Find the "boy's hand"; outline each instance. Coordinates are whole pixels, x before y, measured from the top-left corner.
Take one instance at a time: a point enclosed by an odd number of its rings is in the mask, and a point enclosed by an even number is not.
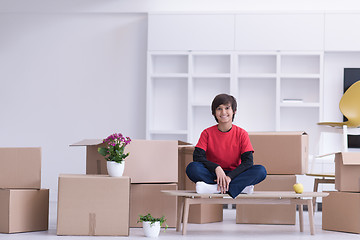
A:
[[[215,170],[216,176],[217,174],[217,179],[218,191],[220,191],[222,193],[226,193],[228,191],[230,182],[231,182],[231,178],[225,174],[225,173],[221,167],[219,165]]]

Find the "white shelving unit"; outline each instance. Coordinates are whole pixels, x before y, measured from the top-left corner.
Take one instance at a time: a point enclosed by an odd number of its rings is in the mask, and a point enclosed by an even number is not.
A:
[[[196,144],[202,130],[216,123],[211,113],[210,104],[215,95],[222,93],[229,93],[236,97],[238,102],[238,110],[234,122],[248,131],[305,131],[309,133],[312,143],[318,134],[316,123],[321,120],[322,115],[323,83],[323,52],[288,52],[282,51],[256,52],[218,51],[214,52],[194,51],[182,51],[178,52],[162,51],[148,51],[147,132],[147,139],[170,139],[187,141]]]

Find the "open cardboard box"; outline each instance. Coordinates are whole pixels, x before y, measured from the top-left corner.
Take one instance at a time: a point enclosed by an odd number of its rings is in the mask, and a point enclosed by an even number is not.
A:
[[[303,174],[307,173],[308,163],[308,134],[304,132],[249,132],[250,140],[254,149],[254,164],[258,164],[263,165],[266,169],[268,174]]]
[[[246,205],[236,204],[236,223],[261,224],[284,224],[295,225],[296,221],[296,205],[272,204],[244,204]],[[262,182],[254,186],[254,191],[293,191],[293,186],[296,182],[296,175],[267,175],[266,179]]]
[[[335,189],[339,191],[360,192],[360,152],[340,152],[335,154]]]
[[[28,148],[0,148],[0,188],[22,188],[41,189],[41,147],[30,147]]]
[[[130,154],[125,160],[125,165],[124,176],[129,176],[132,183],[161,183],[178,182],[178,147],[184,145],[190,145],[184,142],[171,140],[138,140],[134,139],[125,149],[125,152],[129,152]],[[86,174],[102,174],[107,175],[106,162],[105,158],[97,152],[97,148],[106,146],[104,145],[101,139],[86,139],[70,145],[71,146],[86,146]]]
[[[14,233],[36,231],[41,231],[48,230],[49,202],[49,189],[0,189],[0,233]]]

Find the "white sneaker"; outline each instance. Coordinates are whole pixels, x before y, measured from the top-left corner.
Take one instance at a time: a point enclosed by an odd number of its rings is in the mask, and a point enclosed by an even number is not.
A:
[[[244,194],[252,194],[254,191],[254,185],[250,185],[246,187],[245,187],[241,193]]]
[[[221,192],[217,190],[217,184],[208,184],[204,182],[200,181],[198,182],[196,182],[196,192],[200,194],[208,194],[219,193]]]

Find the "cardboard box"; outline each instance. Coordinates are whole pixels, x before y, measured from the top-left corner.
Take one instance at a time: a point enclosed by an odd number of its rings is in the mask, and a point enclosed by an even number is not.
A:
[[[236,223],[264,224],[283,224],[296,225],[296,205],[272,204],[246,204],[242,205],[238,204],[236,206]],[[264,181],[254,186],[254,191],[293,191],[293,186],[296,182],[296,175],[268,175]]]
[[[268,174],[303,174],[307,173],[308,163],[308,135],[304,132],[249,132],[249,136],[253,147],[255,151],[254,154],[254,164],[258,164],[263,165],[266,169]]]
[[[129,236],[129,211],[130,179],[127,177],[113,177],[98,175],[60,175],[58,185],[58,204],[57,227],[57,235],[80,235],[99,236],[103,235],[114,236]]]
[[[189,215],[188,219],[188,223],[193,223],[200,224],[218,222],[222,222],[223,220],[223,205],[221,204],[192,204],[194,205],[190,205]]]
[[[186,168],[189,163],[193,161],[193,154],[195,147],[193,146],[183,146],[178,148],[178,189],[183,190],[191,190],[195,189],[194,184],[187,176],[186,173]]]
[[[41,148],[0,148],[0,188],[26,188],[41,189]]]
[[[223,204],[195,204],[190,206],[188,222],[193,223],[201,224],[206,223],[219,222],[223,221]],[[179,189],[184,190],[195,190],[195,184],[187,177],[186,172],[186,168],[189,163],[193,161],[193,154],[195,147],[193,146],[184,146],[179,148],[179,180],[178,185]]]
[[[161,183],[178,182],[178,145],[188,144],[180,141],[150,140],[132,140],[130,144],[125,148],[125,152],[130,152],[130,155],[125,160],[125,165],[124,176],[129,176],[132,183]],[[105,158],[97,152],[97,148],[105,146],[100,139],[88,139],[75,143],[69,146],[86,146],[86,174],[103,174],[107,175],[106,162]]]
[[[335,154],[335,189],[339,191],[360,192],[360,152],[340,152]]]
[[[173,183],[171,184],[131,184],[130,199],[131,204],[130,207],[130,227],[142,227],[142,223],[136,223],[139,219],[139,215],[145,215],[149,213],[155,217],[160,217],[164,216],[169,227],[176,227],[177,217],[177,198],[174,196],[170,196],[165,194],[160,191],[165,190],[177,190],[177,184]]]
[[[340,192],[329,192],[330,194],[322,200],[322,229],[327,230],[355,233],[360,233],[360,193]]]
[[[0,233],[13,233],[35,231],[43,231],[48,229],[49,203],[49,189],[0,189]]]

